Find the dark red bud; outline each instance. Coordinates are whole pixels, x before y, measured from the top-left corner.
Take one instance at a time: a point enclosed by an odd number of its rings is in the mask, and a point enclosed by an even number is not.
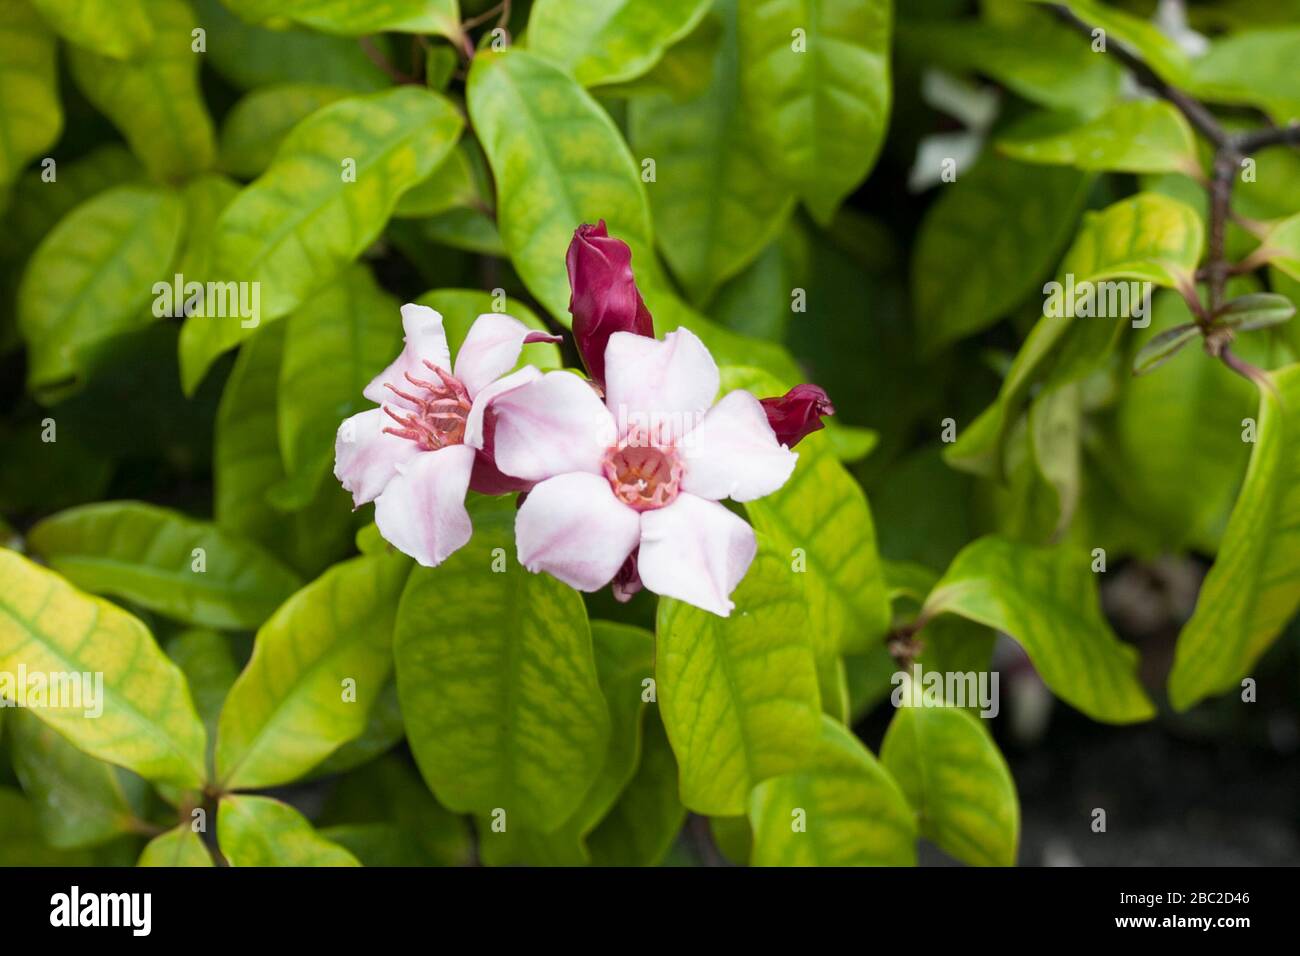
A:
[[[811,384],[801,384],[793,388],[783,396],[762,399],[761,403],[771,426],[779,442],[791,448],[809,434],[823,428],[822,416],[835,414],[835,410],[827,394],[821,387]]]
[[[585,366],[594,381],[604,388],[604,355],[607,342],[613,333],[623,331],[654,337],[652,318],[636,286],[631,266],[631,250],[623,241],[609,236],[603,219],[596,225],[582,224],[575,232],[566,257],[571,292],[570,311],[573,317],[572,334]]]

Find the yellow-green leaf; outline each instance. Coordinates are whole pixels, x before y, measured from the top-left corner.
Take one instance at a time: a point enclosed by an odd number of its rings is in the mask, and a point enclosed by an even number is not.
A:
[[[916,854],[916,827],[913,814],[896,782],[854,735],[842,725],[827,717],[822,717],[819,736],[804,768],[770,779],[755,788],[748,801],[748,816],[753,829],[752,866],[817,866],[914,865]]]
[[[136,866],[143,867],[210,867],[214,866],[211,856],[202,840],[191,828],[189,823],[185,822],[151,840],[143,850]]]
[[[1244,483],[1228,523],[1215,563],[1203,582],[1194,613],[1179,635],[1169,686],[1171,704],[1183,711],[1211,694],[1222,693],[1238,685],[1300,607],[1300,365],[1292,365],[1271,374],[1268,387],[1261,387],[1256,440]]]
[[[990,735],[967,709],[950,706],[926,707],[919,704],[897,708],[881,747],[881,761],[902,789],[917,816],[920,834],[954,857],[972,865],[1010,866],[1015,864],[1019,832],[1019,806],[1012,774]]]
[[[285,783],[302,776],[340,746],[361,734],[392,668],[392,635],[397,606],[411,564],[403,555],[363,556],[338,565],[290,598],[258,632],[252,658],[228,694],[221,714],[216,749],[216,775],[226,789],[254,789]]]
[[[32,707],[32,714],[54,728],[88,754],[132,770],[150,780],[182,786],[199,786],[204,780],[205,735],[181,673],[161,652],[147,628],[136,618],[104,600],[83,594],[54,573],[9,550],[0,550],[0,579],[6,583],[0,595],[0,673],[18,674],[20,666],[28,675],[102,674],[102,696],[96,687],[95,702],[83,697],[81,707]],[[86,714],[102,708],[96,719],[86,719]]]
[[[748,794],[755,784],[803,765],[816,746],[820,707],[817,673],[802,576],[794,573],[782,549],[760,538],[760,550],[733,596],[735,609],[727,619],[672,599],[660,599],[657,624],[656,677],[660,711],[679,766],[681,801],[689,808],[706,815],[737,815],[743,812]]]
[[[258,546],[211,525],[161,507],[130,501],[97,503],[68,509],[38,523],[27,536],[30,548],[78,586],[94,592],[121,597],[189,624],[230,629],[252,628],[264,621],[299,584],[297,576]]]
[[[194,51],[192,32],[198,22],[187,0],[142,0],[155,31],[149,48],[123,61],[85,49],[72,48],[70,59],[71,74],[86,98],[121,130],[135,154],[156,178],[174,183],[210,167],[215,157],[215,131],[198,83],[202,54]]]
[[[274,799],[255,796],[223,796],[218,811],[218,841],[222,853],[233,867],[353,867],[361,865],[351,853],[321,836],[297,810]]]
[[[927,599],[921,614],[923,619],[949,612],[1007,633],[1024,648],[1040,677],[1056,695],[1094,719],[1109,723],[1127,723],[1149,719],[1155,712],[1136,675],[1137,653],[1118,639],[1102,615],[1089,553],[1062,546],[1049,548],[1035,547],[988,535],[962,549]]]

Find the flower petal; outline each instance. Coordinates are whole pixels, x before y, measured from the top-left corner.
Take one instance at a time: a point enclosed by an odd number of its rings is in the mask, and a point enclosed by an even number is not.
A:
[[[606,480],[586,473],[575,472],[550,478],[536,485],[524,500],[516,516],[516,536],[518,560],[531,572],[545,571],[567,584],[583,591],[596,591],[612,580],[637,544],[640,533],[640,519],[635,511],[618,501]]]
[[[652,592],[681,600],[724,617],[735,607],[729,597],[748,569],[756,553],[757,545],[753,529],[721,504],[683,493],[669,506],[641,514],[642,532],[638,568],[643,585]]]
[[[491,383],[479,391],[473,401],[467,417],[464,438],[465,443],[482,450],[492,451],[487,441],[489,431],[487,413],[494,400],[541,377],[539,370],[529,365]]]
[[[389,543],[427,567],[437,566],[470,539],[472,527],[464,501],[476,453],[474,448],[461,444],[419,454],[413,462],[400,467],[398,476],[392,480],[376,501],[375,520],[381,534]]]
[[[517,362],[526,336],[532,331],[519,320],[505,314],[482,314],[473,323],[455,359],[454,374],[465,386],[470,396],[474,397],[490,383],[511,371]]]
[[[682,439],[678,446],[686,464],[682,485],[684,491],[714,501],[728,496],[737,501],[750,501],[774,492],[785,484],[793,470],[798,456],[778,443],[760,402],[749,392],[738,390],[728,394],[709,411],[702,422]]]
[[[508,475],[534,481],[577,471],[599,474],[604,453],[615,439],[613,419],[589,383],[568,371],[553,371],[522,387],[495,398],[491,404],[495,419],[494,456],[497,466]]]
[[[620,438],[625,437],[629,429],[638,423],[653,427],[662,441],[673,441],[696,426],[713,403],[720,381],[717,365],[708,350],[695,334],[680,327],[661,341],[627,332],[617,332],[610,337],[605,356],[606,404],[618,424]]]
[[[399,389],[407,390],[411,387],[405,377],[408,372],[417,378],[429,379],[430,373],[424,364],[425,360],[447,371],[451,371],[451,361],[441,315],[429,307],[413,304],[405,304],[401,308],[405,344],[402,353],[382,372],[371,381],[362,392],[368,400],[380,404],[394,404],[410,410],[413,406],[384,386],[390,384]]]
[[[383,432],[384,428],[395,423],[382,409],[376,408],[353,415],[341,424],[336,435],[334,473],[346,490],[352,493],[355,507],[376,499],[397,473],[398,466],[407,462],[420,451],[414,442]]]

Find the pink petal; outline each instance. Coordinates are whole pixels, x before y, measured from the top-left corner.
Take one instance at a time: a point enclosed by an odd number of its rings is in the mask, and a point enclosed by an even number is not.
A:
[[[604,454],[615,438],[613,419],[589,383],[568,371],[553,371],[522,387],[495,398],[491,406],[495,416],[494,455],[497,466],[505,473],[525,480],[540,481],[553,476],[580,471],[599,475]]]
[[[467,417],[464,438],[465,443],[482,450],[489,450],[486,444],[487,430],[487,413],[494,400],[541,377],[540,371],[531,365],[514,372],[487,385],[476,394]]]
[[[394,424],[392,420],[382,409],[376,408],[352,416],[341,424],[336,436],[334,473],[346,490],[352,493],[355,507],[376,499],[396,474],[398,466],[408,462],[419,450],[414,442],[383,432],[384,428]]]
[[[398,468],[399,473],[376,500],[375,520],[381,534],[389,543],[427,567],[437,566],[470,539],[472,527],[464,502],[476,453],[475,449],[463,444],[450,446],[431,452],[421,452],[414,461]]]
[[[605,356],[606,403],[618,426],[620,437],[625,437],[631,425],[653,423],[663,441],[671,441],[694,428],[713,403],[720,381],[717,365],[708,350],[695,334],[684,328],[680,328],[660,340],[627,332],[617,332],[610,337]]]
[[[476,396],[481,389],[512,370],[518,361],[525,338],[531,330],[516,318],[502,314],[483,314],[478,317],[471,327],[455,359],[454,374],[465,386],[470,396]]]
[[[729,597],[748,569],[757,549],[754,532],[747,523],[720,504],[683,493],[669,506],[641,514],[642,532],[638,568],[643,585],[652,592],[681,600],[724,617],[735,607]]]
[[[550,478],[536,485],[524,500],[516,517],[517,560],[532,572],[545,571],[572,587],[585,591],[595,591],[611,581],[637,544],[640,533],[640,519],[635,511],[618,501],[606,480],[587,473],[574,472]]]
[[[363,395],[369,400],[378,404],[389,404],[411,409],[412,405],[394,394],[384,385],[389,384],[404,391],[411,391],[411,385],[404,376],[408,373],[418,379],[428,379],[433,375],[424,364],[425,360],[447,371],[451,370],[451,361],[441,315],[429,307],[407,303],[401,307],[405,346],[401,354],[363,389]]]
[[[774,492],[787,481],[794,468],[798,455],[779,445],[761,403],[749,392],[738,390],[728,394],[711,409],[700,424],[680,441],[678,447],[687,464],[682,484],[683,490],[710,500],[729,497],[737,501],[750,501]]]

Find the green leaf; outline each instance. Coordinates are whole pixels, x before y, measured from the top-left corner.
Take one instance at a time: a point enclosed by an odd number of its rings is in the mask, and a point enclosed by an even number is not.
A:
[[[104,600],[81,593],[58,576],[11,551],[0,549],[0,576],[7,584],[0,597],[0,673],[17,674],[20,666],[29,674],[103,674],[102,694],[96,685],[95,702],[83,697],[83,707],[33,708],[31,712],[89,755],[132,770],[150,780],[192,787],[203,783],[204,730],[194,710],[182,674],[159,650],[147,628],[136,618]],[[100,717],[87,720],[85,714],[101,708]]]
[[[1163,32],[1156,24],[1097,0],[1069,0],[1059,5],[1066,7],[1089,27],[1104,30],[1106,44],[1121,43],[1136,53],[1161,79],[1174,86],[1187,86],[1191,78],[1191,64],[1188,56],[1175,40]],[[1080,34],[1077,42],[1087,50],[1094,41],[1090,41],[1087,35]],[[1060,0],[1030,0],[1036,3],[1056,3]]]
[[[610,717],[611,733],[604,764],[582,803],[558,829],[545,834],[514,826],[501,833],[492,830],[489,820],[480,830],[480,854],[484,863],[495,866],[517,864],[545,866],[585,864],[591,860],[585,837],[611,809],[637,768],[641,747],[641,727],[645,689],[642,684],[653,675],[654,636],[641,628],[604,621],[592,621],[592,633],[597,672]]]
[[[5,234],[0,235],[0,260],[10,260],[16,265],[24,261],[64,216],[83,203],[111,187],[144,179],[143,168],[125,147],[118,143],[109,143],[95,147],[78,159],[60,161],[57,170],[58,189],[49,188],[51,184],[42,180],[42,169],[31,169],[18,180],[13,191]]]
[[[529,15],[527,41],[529,50],[565,68],[584,86],[588,87],[631,80],[647,72],[663,55],[666,49],[692,32],[709,9],[710,0],[666,0],[650,5],[630,0],[609,0],[599,5],[582,0],[536,0]]]
[[[336,434],[343,419],[372,406],[361,394],[366,385],[391,362],[402,349],[399,302],[377,285],[368,267],[357,264],[313,296],[287,318],[277,400],[278,436],[286,479],[269,490],[271,504],[291,510],[309,505],[332,470]]]
[[[924,603],[922,619],[949,612],[1007,633],[1024,648],[1040,677],[1055,694],[1095,720],[1110,723],[1126,723],[1149,719],[1155,712],[1136,676],[1137,653],[1117,638],[1102,615],[1088,553],[1061,546],[1050,548],[1031,547],[991,535],[976,540],[960,552]]]
[[[253,178],[265,171],[286,135],[302,120],[322,107],[350,95],[345,87],[311,83],[286,83],[253,90],[235,104],[226,116],[220,131],[219,146],[220,164],[226,172],[242,178]]]
[[[1048,108],[1081,116],[1095,116],[1119,96],[1125,74],[1113,57],[1095,54],[1072,30],[1044,12],[1028,11],[1014,23],[972,19],[903,21],[898,24],[898,46],[910,56],[952,71],[973,71],[990,77],[1019,96]]]
[[[577,225],[605,219],[610,233],[630,244],[637,271],[653,268],[653,248],[649,209],[632,155],[615,125],[590,95],[558,67],[526,51],[515,49],[500,53],[482,51],[474,57],[467,92],[469,114],[495,176],[500,235],[515,267],[530,292],[557,320],[568,326],[570,293],[564,256]]]
[[[1296,307],[1287,296],[1274,293],[1250,293],[1235,298],[1225,304],[1215,317],[1215,323],[1232,329],[1238,332],[1253,331],[1282,324],[1295,315]]]
[[[1162,100],[1131,100],[1118,103],[1090,122],[1052,135],[1029,138],[1002,139],[998,144],[999,151],[1021,162],[1072,166],[1081,170],[1144,173],[1179,172],[1195,177],[1201,176],[1195,137],[1189,124],[1172,104]]]
[[[119,0],[110,9],[92,0],[28,0],[50,27],[71,44],[119,59],[125,59],[146,53],[154,40],[156,32],[149,0]],[[19,0],[18,6],[24,6],[23,0]]]
[[[1259,248],[1250,256],[1251,262],[1261,264],[1267,263],[1292,279],[1300,281],[1300,213],[1274,224],[1262,241]]]
[[[992,738],[975,717],[962,708],[947,706],[932,707],[919,705],[898,707],[881,746],[881,761],[901,788],[917,815],[920,834],[957,859],[976,866],[1010,866],[1015,864],[1019,831],[1019,806],[1012,774]]]
[[[60,851],[49,846],[40,839],[35,809],[20,791],[0,785],[0,866],[13,867],[79,866],[91,865],[92,857],[85,851]]]
[[[251,660],[228,695],[222,711],[216,749],[216,774],[224,789],[257,789],[285,783],[300,777],[344,743],[360,735],[391,669],[393,627],[399,599],[411,565],[403,555],[360,557],[338,565],[288,600],[258,632]]]
[[[601,770],[609,742],[609,719],[599,685],[585,609],[579,593],[546,575],[531,575],[514,561],[513,506],[504,499],[483,499],[471,512],[475,535],[468,544],[437,569],[417,568],[411,575],[399,607],[394,647],[400,696],[410,745],[423,775],[440,802],[454,811],[485,816],[504,809],[508,826],[553,830],[574,812]]]
[[[236,87],[249,90],[280,83],[298,82],[331,85],[358,92],[373,92],[391,87],[392,79],[372,62],[358,42],[350,37],[326,36],[309,30],[289,29],[265,29],[245,23],[228,10],[221,0],[194,0],[209,36],[222,38],[220,42],[210,44],[206,55],[216,71]],[[384,36],[372,38],[376,48],[387,56],[392,52]]]
[[[748,816],[754,832],[751,864],[757,866],[820,866],[915,865],[916,824],[906,800],[890,775],[851,732],[828,717],[822,717],[818,741],[806,767],[757,785],[748,801]]]
[[[1216,561],[1202,585],[1194,614],[1180,633],[1169,683],[1170,701],[1177,710],[1186,710],[1209,695],[1226,692],[1238,685],[1300,607],[1300,408],[1300,366],[1294,365],[1270,374],[1268,387],[1261,387],[1257,437],[1243,485],[1227,527]]]
[[[788,567],[800,569],[805,578],[804,591],[819,624],[811,630],[818,659],[822,661],[877,644],[890,624],[889,602],[876,544],[876,534],[871,510],[861,486],[840,462],[829,430],[807,436],[798,446],[799,459],[789,480],[778,492],[746,504],[746,512],[757,531],[769,538],[780,551]],[[722,393],[741,387],[760,397],[781,394],[776,381],[751,369],[724,367]]]
[[[1069,169],[1036,167],[988,155],[970,171],[940,190],[940,195],[922,221],[913,260],[912,287],[918,333],[923,348],[932,351],[983,329],[1009,313],[1035,290],[1056,261],[1075,227],[1089,186],[1089,177]]]
[[[217,737],[218,719],[227,694],[238,676],[238,668],[231,650],[229,637],[217,632],[197,629],[183,632],[168,642],[164,649],[168,657],[179,666],[190,689],[197,712],[205,727],[208,743],[207,766],[211,767]]]
[[[750,125],[755,117],[742,97],[741,79],[743,59],[737,37],[736,0],[716,0],[714,8],[724,27],[709,86],[701,95],[681,103],[666,95],[633,99],[629,107],[629,140],[636,155],[655,162],[655,178],[648,190],[660,247],[671,268],[695,303],[705,302],[721,283],[743,270],[769,244],[788,217],[794,194],[774,183],[759,159],[759,135]]]
[[[260,543],[300,572],[310,577],[349,552],[353,537],[351,497],[332,481],[323,482],[311,506],[287,515],[272,507],[265,492],[285,478],[277,436],[277,394],[286,323],[277,323],[259,333],[243,347],[225,387],[217,414],[214,449],[214,513],[218,527]]]
[[[691,33],[670,47],[648,72],[628,82],[601,87],[598,92],[605,97],[631,97],[649,94],[668,94],[680,101],[701,95],[708,86],[713,72],[713,63],[719,49],[723,31],[721,20],[709,11]]]
[[[18,325],[29,345],[28,384],[34,391],[50,393],[83,373],[89,347],[115,335],[143,327],[153,319],[148,310],[152,284],[165,276],[180,246],[186,208],[178,194],[166,189],[127,185],[105,191],[75,209],[54,228],[31,256],[18,291]]]
[[[220,277],[261,283],[260,320],[269,321],[289,313],[336,276],[378,236],[402,193],[429,175],[456,142],[462,123],[452,104],[440,95],[407,86],[368,96],[348,98],[320,108],[286,135],[269,169],[228,206],[217,225],[214,270]],[[218,318],[196,326],[191,338],[188,322],[181,352],[186,382],[196,383],[217,355],[252,334],[242,321]]]
[[[473,846],[467,820],[451,813],[436,802],[406,758],[390,754],[359,772],[342,777],[329,797],[320,822],[334,825],[323,832],[354,851],[365,865],[393,865],[456,866],[468,864],[473,857]],[[368,857],[387,857],[387,862],[372,862]]]
[[[145,782],[133,774],[87,755],[31,713],[22,709],[14,711],[9,721],[14,770],[24,790],[32,799],[42,834],[51,846],[62,849],[94,846],[126,833],[137,832],[140,824],[137,818],[146,790]]]
[[[1184,347],[1200,337],[1200,328],[1193,321],[1169,328],[1150,338],[1138,351],[1133,362],[1133,371],[1136,376],[1151,372],[1171,359]]]
[[[222,796],[218,811],[218,840],[222,854],[235,867],[337,867],[360,866],[359,862],[346,850],[322,837],[300,813],[288,805],[266,796]]]
[[[1105,462],[1113,467],[1117,487],[1148,529],[1157,532],[1164,548],[1175,552],[1192,549],[1212,555],[1216,550],[1249,458],[1249,446],[1241,440],[1242,419],[1254,416],[1257,400],[1255,387],[1197,348],[1186,349],[1153,374],[1129,381],[1114,409],[1114,436],[1104,444]],[[1142,353],[1161,336],[1191,322],[1192,316],[1180,297],[1164,292],[1155,299],[1151,328],[1137,333]]]
[[[58,96],[55,43],[54,37],[24,0],[9,0],[0,11],[0,212],[4,212],[6,191],[28,162],[56,143],[63,126],[63,115]]]
[[[888,0],[769,0],[745,8],[739,22],[741,80],[756,135],[754,142],[768,167],[797,190],[821,225],[828,225],[840,202],[862,181],[873,165],[885,137],[891,103],[890,50],[891,4]]]
[[[634,775],[607,816],[591,834],[587,841],[593,863],[598,866],[657,866],[668,852],[685,819],[686,811],[679,800],[677,765],[659,716],[653,711],[646,716],[639,765]]]
[[[1123,279],[1194,291],[1194,274],[1204,246],[1204,229],[1197,212],[1186,204],[1159,194],[1145,192],[1085,216],[1084,224],[1063,262],[1056,285],[1044,287],[1051,312],[1038,320],[1018,353],[993,405],[945,451],[945,459],[953,466],[979,474],[997,474],[1002,444],[1033,383],[1044,378],[1048,387],[1058,387],[1086,377],[1110,354],[1136,306],[1129,295],[1128,309],[1117,308],[1123,315],[1078,320],[1075,313],[1081,290],[1105,280]]]
[[[361,734],[341,746],[310,771],[306,779],[314,779],[350,771],[370,762],[390,750],[405,737],[405,728],[398,697],[395,676],[390,675],[370,709],[366,724]]]
[[[733,597],[737,609],[726,619],[675,600],[660,598],[657,625],[656,675],[660,712],[680,769],[680,800],[689,808],[705,815],[739,815],[754,784],[802,766],[815,745],[820,706],[815,658],[802,579],[791,571],[788,557],[772,543],[760,538],[759,552]]]
[[[403,195],[394,211],[396,218],[425,218],[439,215],[454,209],[481,211],[487,201],[480,195],[479,174],[466,141],[460,144],[434,171],[430,176]]]
[[[256,628],[298,585],[297,576],[251,542],[229,534],[211,524],[194,520],[173,511],[140,502],[104,502],[69,509],[42,521],[27,535],[30,548],[47,560],[50,566],[86,590],[117,596],[186,623],[226,629]]]
[[[1295,64],[1300,52],[1300,29],[1292,23],[1286,27],[1241,31],[1214,39],[1206,53],[1193,61],[1190,91],[1205,99],[1223,103],[1256,106],[1265,111],[1276,124],[1285,125],[1300,120],[1300,84],[1296,78]]]
[[[432,33],[458,39],[462,34],[457,0],[225,0],[227,6],[245,20],[259,22],[270,19],[286,19],[323,32],[348,36],[357,36],[388,31],[422,34]]]
[[[72,76],[88,100],[120,129],[135,154],[155,178],[173,183],[210,167],[215,157],[215,132],[198,84],[201,55],[193,51],[191,31],[198,21],[186,0],[143,0],[155,29],[152,43],[143,52],[124,61],[84,49],[73,48],[69,59]]]
[[[188,823],[183,823],[150,841],[141,854],[137,866],[144,867],[210,867],[214,866],[211,856],[202,840],[190,827]]]
[[[492,294],[480,290],[466,289],[439,289],[420,296],[415,302],[432,308],[442,314],[449,347],[453,355],[458,354],[470,328],[480,315],[494,313],[498,303]],[[534,343],[523,346],[516,368],[532,365],[542,370],[558,369],[564,365],[559,347],[551,343]],[[519,298],[502,302],[504,312],[518,320],[531,329],[548,332],[550,328]]]

